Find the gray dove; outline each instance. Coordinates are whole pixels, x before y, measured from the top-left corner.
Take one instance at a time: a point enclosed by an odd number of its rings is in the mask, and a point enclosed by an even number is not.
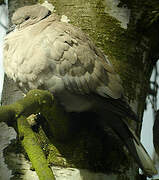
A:
[[[86,34],[76,27],[68,23],[60,22],[60,18],[56,15],[51,13],[47,8],[38,4],[39,5],[27,6],[18,9],[12,16],[12,23],[16,25],[14,30],[7,34],[4,43],[4,69],[7,76],[13,79],[24,92],[27,92],[32,89],[43,89],[52,92],[54,96],[65,109],[68,112],[75,112],[94,111],[102,115],[101,125],[104,127],[110,126],[121,139],[139,166],[147,176],[151,176],[157,173],[155,168],[151,159],[140,142],[138,138],[123,119],[127,117],[133,120],[137,120],[138,119],[136,115],[131,109],[124,97],[122,82],[104,53],[98,49]]]

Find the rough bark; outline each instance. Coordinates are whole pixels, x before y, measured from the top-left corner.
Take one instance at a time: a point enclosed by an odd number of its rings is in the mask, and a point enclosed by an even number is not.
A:
[[[152,0],[148,2],[140,1],[141,2],[136,1],[122,0],[120,4],[121,6],[125,5],[131,9],[131,14],[129,24],[127,29],[122,28],[119,21],[109,13],[110,1],[96,0],[92,1],[90,0],[86,1],[82,0],[49,0],[56,7],[56,12],[60,15],[65,15],[69,18],[71,23],[79,27],[91,37],[98,47],[100,47],[108,57],[111,62],[123,81],[124,90],[133,108],[139,115],[141,120],[143,114],[145,103],[145,99],[149,89],[149,81],[153,66],[158,58],[157,50],[159,41],[158,34],[158,19],[153,17],[152,10],[159,6],[156,0]],[[51,138],[52,145],[45,145],[49,142],[43,136],[39,137],[42,141],[43,146],[46,148],[49,163],[69,167],[85,168],[105,173],[113,173],[116,179],[140,179],[137,168],[129,155],[124,152],[119,141],[111,136],[107,135],[107,136],[94,131],[93,126],[90,132],[86,130],[81,131],[73,140],[64,142],[58,141],[56,137],[59,137],[61,128],[55,134],[55,138]],[[28,4],[36,3],[33,1],[18,1],[12,0],[9,5],[11,13],[18,7]],[[60,125],[55,123],[54,132],[57,128],[55,127],[61,127],[63,120]],[[139,132],[141,127],[137,127],[133,123],[133,127]],[[105,142],[103,146],[100,145],[104,143],[100,140],[104,137]],[[7,87],[7,96],[9,96],[9,88]],[[93,142],[96,146],[93,145],[89,142]],[[6,104],[6,99],[2,101]],[[96,138],[97,134],[101,138]],[[85,144],[87,144],[88,148],[85,148]],[[107,150],[108,145],[110,149]],[[74,118],[80,118],[75,116]]]

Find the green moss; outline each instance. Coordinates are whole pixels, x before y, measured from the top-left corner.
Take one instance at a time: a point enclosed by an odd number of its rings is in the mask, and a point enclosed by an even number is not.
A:
[[[70,118],[69,113],[66,113],[63,108],[58,104],[56,100],[54,100],[54,103],[50,106],[45,106],[41,112],[44,115],[45,119],[49,125],[50,131],[53,132],[54,137],[55,137],[59,140],[61,140],[69,138],[71,136],[70,133],[70,126],[71,126],[70,122]]]
[[[53,180],[55,179],[53,174],[51,170],[48,166],[48,164],[45,156],[37,141],[37,139],[29,124],[24,116],[21,116],[17,121],[18,127],[19,137],[25,150],[26,151],[29,158],[32,163],[32,164],[36,171],[40,180]]]
[[[39,0],[37,1],[41,4],[45,2],[45,0]]]

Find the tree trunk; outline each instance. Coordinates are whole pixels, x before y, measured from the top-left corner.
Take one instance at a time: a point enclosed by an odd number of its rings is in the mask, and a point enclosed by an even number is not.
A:
[[[146,2],[142,0],[140,1],[122,0],[119,8],[114,0],[111,1],[107,0],[82,1],[84,0],[49,0],[55,6],[56,12],[60,15],[65,15],[70,19],[70,23],[81,28],[84,32],[88,34],[95,43],[108,57],[108,58],[112,63],[116,71],[120,76],[123,82],[125,93],[132,107],[138,114],[142,121],[142,118],[145,105],[145,99],[149,89],[149,80],[153,67],[157,60],[159,55],[157,51],[159,41],[158,32],[159,25],[158,24],[158,19],[151,13],[156,10],[157,15],[157,7],[159,7],[157,0],[153,0]],[[84,180],[93,179],[98,180],[101,176],[106,179],[116,179],[121,180],[125,179],[130,180],[140,179],[137,166],[129,155],[130,154],[124,152],[123,148],[120,147],[122,144],[115,139],[111,139],[113,143],[111,145],[107,142],[104,143],[111,149],[106,152],[108,155],[103,157],[107,157],[106,162],[101,161],[101,165],[95,162],[102,158],[99,153],[103,152],[100,148],[100,142],[91,134],[89,139],[87,134],[83,134],[75,140],[81,143],[78,148],[79,148],[79,155],[81,159],[85,157],[81,153],[83,145],[82,143],[88,143],[90,149],[94,147],[95,151],[90,151],[87,157],[82,162],[79,158],[75,160],[70,158],[70,154],[64,153],[63,161],[59,161],[52,163],[54,164],[66,166],[64,161],[70,161],[67,165],[67,167],[73,167],[81,169],[86,169],[101,172],[104,174],[95,173],[95,174],[85,170],[80,170],[80,174],[74,169],[74,174],[66,176],[69,179],[80,179],[78,176],[82,175]],[[9,99],[3,98],[3,104],[7,104],[13,102],[10,98],[15,97],[14,93],[20,95],[19,91],[13,89],[13,85],[7,85],[2,94]],[[24,1],[11,0],[9,6],[10,16],[17,7],[29,4],[35,3],[35,1]],[[61,151],[60,146],[64,146],[62,143],[54,141],[54,145],[57,151]],[[136,123],[130,122],[133,128],[140,134],[141,127],[136,126]],[[89,144],[92,140],[96,142],[97,147],[92,146]],[[77,144],[73,142],[65,146],[74,146],[73,148],[75,148]],[[73,151],[67,147],[63,150]],[[61,169],[56,171],[54,166],[54,171],[61,172]],[[66,174],[71,172],[66,171],[62,169]],[[94,157],[96,151],[98,157]],[[86,139],[85,141],[80,141],[82,140],[79,138]],[[78,150],[74,153],[78,155]],[[8,80],[4,82],[8,84]],[[9,89],[13,91],[11,93]],[[108,174],[114,174],[112,175],[106,175]]]

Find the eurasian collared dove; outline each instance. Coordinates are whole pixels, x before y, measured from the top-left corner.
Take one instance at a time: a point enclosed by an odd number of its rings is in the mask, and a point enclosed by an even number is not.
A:
[[[152,161],[133,131],[130,129],[126,122],[122,120],[123,117],[127,117],[136,120],[136,116],[124,99],[122,83],[119,77],[115,72],[111,64],[107,58],[80,29],[77,28],[68,23],[60,22],[59,17],[54,14],[51,14],[48,9],[40,5],[33,5],[20,8],[13,14],[12,21],[16,26],[15,30],[11,32],[6,36],[4,44],[4,66],[6,74],[15,81],[24,92],[37,88],[42,89],[46,89],[50,91],[64,107],[66,111],[73,112],[81,112],[90,110],[104,114],[104,120],[100,121],[103,126],[109,126],[114,130],[124,143],[138,164],[140,168],[144,171],[146,175],[151,176],[157,173]]]

